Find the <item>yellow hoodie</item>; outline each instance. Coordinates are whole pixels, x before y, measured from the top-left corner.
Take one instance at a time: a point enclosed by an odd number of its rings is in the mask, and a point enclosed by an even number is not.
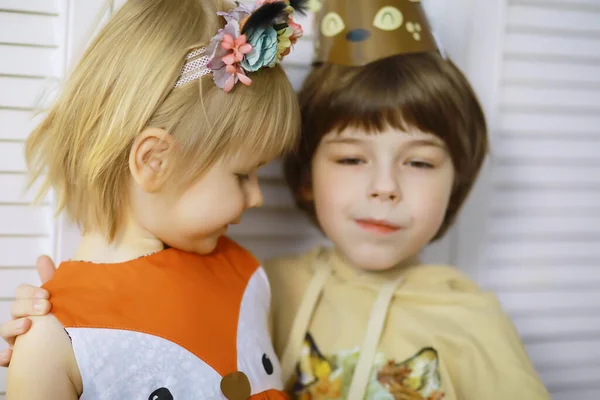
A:
[[[482,291],[466,277],[451,267],[422,265],[379,272],[357,270],[344,263],[333,249],[317,248],[300,256],[275,259],[267,262],[265,267],[271,283],[275,350],[282,359],[283,374],[296,398],[322,400],[330,399],[475,400],[533,400],[550,398],[534,369],[510,320],[503,312],[495,296]]]

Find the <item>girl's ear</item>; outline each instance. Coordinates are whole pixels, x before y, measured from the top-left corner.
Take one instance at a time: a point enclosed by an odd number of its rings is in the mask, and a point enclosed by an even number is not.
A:
[[[173,140],[172,136],[163,129],[157,128],[147,128],[136,137],[130,152],[129,163],[129,168],[134,181],[146,192],[156,192],[162,189],[166,183],[171,171],[172,163],[171,162],[174,150]]]

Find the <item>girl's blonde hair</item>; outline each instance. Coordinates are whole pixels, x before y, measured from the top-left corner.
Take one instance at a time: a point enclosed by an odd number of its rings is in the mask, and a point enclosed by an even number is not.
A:
[[[242,151],[259,159],[271,159],[291,149],[296,143],[300,119],[296,96],[284,72],[280,67],[266,68],[251,75],[253,82],[249,88],[239,84],[231,93],[225,93],[214,84],[211,74],[173,90],[188,50],[207,44],[224,22],[215,13],[230,10],[234,5],[221,0],[128,0],[94,39],[70,77],[62,94],[43,120],[31,134],[26,143],[26,158],[33,182],[42,176],[45,181],[39,197],[54,189],[58,199],[57,212],[64,210],[86,231],[95,230],[106,234],[111,241],[120,229],[127,206],[126,186],[129,174],[128,159],[132,144],[137,135],[148,127],[163,128],[173,136],[177,153],[177,182],[188,183],[200,176],[220,157]]]

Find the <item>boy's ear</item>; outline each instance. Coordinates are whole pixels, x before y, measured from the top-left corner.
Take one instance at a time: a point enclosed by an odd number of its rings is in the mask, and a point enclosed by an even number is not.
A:
[[[146,128],[137,136],[130,151],[129,164],[129,168],[134,181],[146,192],[158,192],[165,184],[169,176],[172,163],[172,154],[174,150],[173,140],[172,136],[163,129],[157,128]]]
[[[300,187],[298,189],[298,194],[301,200],[306,202],[310,202],[314,201],[314,198],[311,177],[311,172],[305,172],[302,178]]]

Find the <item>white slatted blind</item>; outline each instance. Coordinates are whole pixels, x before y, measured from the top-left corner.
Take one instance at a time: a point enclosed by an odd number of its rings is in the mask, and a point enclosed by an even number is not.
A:
[[[0,0],[0,322],[9,319],[9,308],[16,286],[20,283],[40,284],[34,268],[36,256],[43,253],[53,254],[55,246],[54,223],[52,217],[50,196],[41,205],[31,206],[33,192],[23,195],[26,182],[26,172],[23,153],[23,142],[34,125],[32,111],[43,89],[48,87],[48,78],[59,78],[62,72],[62,44],[64,40],[64,18],[60,1],[40,0]],[[6,370],[0,369],[0,399],[4,399]],[[5,348],[4,343],[0,343],[0,348]]]
[[[497,293],[505,309],[510,313],[543,380],[556,400],[598,400],[600,396],[600,0],[507,0],[502,38],[500,80],[495,101],[497,118],[493,122],[491,199],[486,240],[483,283]]]

